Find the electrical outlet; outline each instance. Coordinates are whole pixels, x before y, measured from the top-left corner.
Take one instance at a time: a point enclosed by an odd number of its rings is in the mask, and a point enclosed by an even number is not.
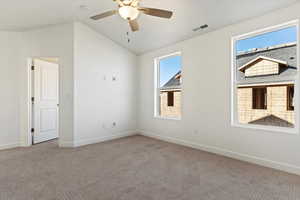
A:
[[[111,71],[111,76],[113,83],[115,81],[119,81],[120,77],[120,72],[118,71],[113,71],[112,73]]]

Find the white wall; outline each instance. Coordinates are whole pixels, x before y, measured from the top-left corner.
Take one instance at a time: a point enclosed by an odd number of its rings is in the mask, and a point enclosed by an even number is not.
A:
[[[137,105],[136,96],[136,63],[137,57],[133,54],[115,43],[86,26],[80,23],[75,23],[74,28],[74,89],[75,93],[74,104],[74,113],[75,117],[74,124],[74,146],[92,143],[130,134],[135,133],[136,127],[136,109]],[[112,81],[112,76],[116,76],[116,81]],[[116,122],[116,126],[113,128],[113,122]]]
[[[162,49],[145,54],[139,57],[139,101],[138,124],[139,128],[143,134],[171,141],[176,142],[222,154],[293,172],[300,174],[300,136],[283,133],[254,130],[253,129],[235,128],[230,126],[230,87],[231,83],[230,79],[231,67],[231,36],[242,34],[266,27],[275,25],[300,18],[300,2],[288,8],[276,11],[267,15],[233,25]],[[175,52],[181,50],[183,58],[183,115],[181,121],[163,120],[153,118],[154,102],[154,58]]]
[[[21,86],[20,95],[20,104],[21,118],[20,122],[21,144],[26,146],[28,143],[28,130],[30,130],[28,123],[28,103],[31,103],[27,101],[28,97],[28,76],[27,59],[34,57],[59,57],[60,94],[60,108],[59,133],[60,139],[59,141],[61,146],[69,146],[73,140],[73,24],[66,24],[46,27],[35,30],[27,31],[22,33],[22,50],[20,72],[20,81]]]
[[[0,134],[0,149],[14,147],[19,145],[19,94],[19,81],[18,77],[20,50],[19,50],[21,38],[21,34],[12,32],[0,32],[0,107]]]

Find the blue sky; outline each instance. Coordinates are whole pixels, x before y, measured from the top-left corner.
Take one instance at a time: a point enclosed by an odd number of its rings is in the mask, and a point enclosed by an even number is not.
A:
[[[161,87],[174,76],[177,72],[181,70],[181,56],[171,56],[173,57],[168,57],[160,60],[160,87]]]
[[[294,42],[297,40],[297,34],[296,27],[291,27],[287,28],[272,32],[264,34],[242,40],[239,40],[236,44],[236,46],[237,52],[242,51],[248,50],[254,48],[261,48],[269,46],[277,45],[285,43]]]

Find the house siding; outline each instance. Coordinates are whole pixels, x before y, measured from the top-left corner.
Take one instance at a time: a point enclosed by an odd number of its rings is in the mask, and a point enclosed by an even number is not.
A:
[[[279,74],[279,65],[278,63],[266,60],[262,60],[258,62],[245,70],[245,75],[246,77],[255,76],[268,75],[275,74]]]
[[[267,87],[267,109],[263,110],[264,109],[252,109],[252,88],[238,88],[238,114],[240,123],[250,123],[254,121],[270,115],[273,115],[287,122],[286,124],[282,123],[279,123],[276,125],[286,127],[284,126],[289,126],[288,123],[294,124],[295,120],[294,111],[287,110],[287,85],[282,86],[277,86]],[[266,125],[271,125],[266,122],[265,126]]]

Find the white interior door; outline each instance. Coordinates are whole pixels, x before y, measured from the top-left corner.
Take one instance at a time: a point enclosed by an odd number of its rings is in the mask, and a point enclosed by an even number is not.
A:
[[[59,80],[59,73],[58,64],[44,61],[38,59],[34,59],[33,63],[34,67],[34,84],[33,91],[34,95],[33,110],[33,125],[34,129],[33,136],[33,142],[34,144],[57,138],[58,138],[59,106],[58,84]]]

